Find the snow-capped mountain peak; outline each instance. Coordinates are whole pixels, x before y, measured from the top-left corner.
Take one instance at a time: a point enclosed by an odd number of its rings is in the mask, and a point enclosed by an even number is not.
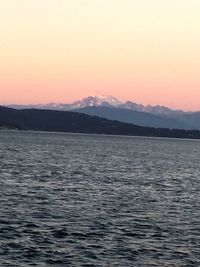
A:
[[[70,105],[74,108],[81,108],[94,106],[98,106],[107,105],[116,106],[116,107],[122,104],[118,99],[112,96],[97,95],[95,94],[74,102]]]

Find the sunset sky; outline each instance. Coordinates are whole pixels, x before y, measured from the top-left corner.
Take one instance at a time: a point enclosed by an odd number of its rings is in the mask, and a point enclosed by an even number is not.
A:
[[[95,91],[101,94],[113,95],[122,100],[131,100],[143,104],[159,104],[187,110],[200,110],[200,0],[0,0],[0,103],[4,104],[13,103],[36,103],[59,102],[70,102],[88,95]]]

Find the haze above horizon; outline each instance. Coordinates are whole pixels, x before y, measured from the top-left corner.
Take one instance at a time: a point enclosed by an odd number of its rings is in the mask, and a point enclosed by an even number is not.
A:
[[[54,102],[63,102],[68,103],[91,94],[91,88],[95,88],[100,94],[112,95],[123,101],[129,100],[146,105],[163,105],[174,109],[199,110],[200,88],[199,64],[200,60],[200,24],[199,20],[200,6],[200,0],[139,0],[108,0],[76,0],[72,1],[60,0],[0,0],[0,32],[1,36],[0,49],[0,102],[6,104],[12,103],[25,104],[30,104]]]

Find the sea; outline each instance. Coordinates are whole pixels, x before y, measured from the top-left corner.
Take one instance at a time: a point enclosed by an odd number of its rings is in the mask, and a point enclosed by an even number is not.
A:
[[[181,267],[200,266],[200,141],[196,140],[167,139],[96,135],[12,131],[0,131],[0,266],[17,267],[37,266],[42,267],[52,266],[93,267],[135,267],[157,266],[162,267]]]

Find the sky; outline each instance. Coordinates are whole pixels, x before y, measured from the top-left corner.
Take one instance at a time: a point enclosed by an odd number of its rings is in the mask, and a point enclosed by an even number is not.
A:
[[[71,102],[95,92],[106,95],[113,95],[124,101],[129,100],[143,104],[158,104],[185,110],[200,110],[200,0],[81,0],[0,0],[0,104],[16,103],[21,104],[57,102]]]

